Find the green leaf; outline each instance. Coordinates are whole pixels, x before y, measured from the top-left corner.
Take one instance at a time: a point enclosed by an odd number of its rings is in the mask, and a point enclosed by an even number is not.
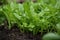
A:
[[[59,35],[55,33],[47,33],[47,34],[43,36],[43,40],[60,40],[60,35]]]

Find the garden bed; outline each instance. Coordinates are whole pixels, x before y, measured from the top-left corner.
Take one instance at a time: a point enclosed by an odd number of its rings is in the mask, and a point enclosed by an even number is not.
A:
[[[0,40],[54,40],[52,39],[56,40],[54,39],[59,40],[60,40],[60,0],[52,0],[54,1],[50,0],[45,0],[47,1],[41,0],[42,1],[38,0],[34,3],[34,0],[33,2],[30,0],[28,2],[28,0],[20,2],[21,1],[17,2],[19,1],[15,2],[17,1],[9,1],[5,2],[5,0],[4,0],[0,2]],[[45,34],[47,35],[44,35]]]

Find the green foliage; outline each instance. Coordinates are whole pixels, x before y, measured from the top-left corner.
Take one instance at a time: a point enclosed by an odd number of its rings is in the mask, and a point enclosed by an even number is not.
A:
[[[44,35],[42,40],[60,40],[60,35],[59,35],[55,33],[48,33]]]
[[[60,35],[60,23],[56,24],[57,27],[56,27],[58,35],[59,33]]]
[[[2,11],[2,7],[0,5],[0,25],[3,24],[4,20],[5,20],[5,16]]]
[[[1,5],[9,3],[6,1],[8,0],[0,0],[0,3]]]
[[[8,24],[9,24],[8,28],[11,29],[11,28],[14,23],[18,23],[17,24],[20,30],[25,31],[29,30],[30,31],[34,33],[32,34],[37,34],[39,32],[43,32],[43,30],[48,30],[46,29],[50,30],[47,28],[53,27],[50,29],[54,29],[58,26],[56,26],[60,21],[60,6],[59,2],[60,2],[59,0],[49,0],[51,1],[47,0],[43,1],[45,0],[38,0],[36,1],[38,2],[34,3],[31,1],[27,1],[22,4],[17,4],[19,3],[12,2],[6,5],[2,6],[2,11],[0,12],[4,12],[3,13],[6,17],[7,21],[8,19]]]

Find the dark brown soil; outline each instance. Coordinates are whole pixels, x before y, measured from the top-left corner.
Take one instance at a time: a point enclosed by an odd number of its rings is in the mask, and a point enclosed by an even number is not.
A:
[[[9,30],[3,26],[0,26],[0,40],[41,40],[41,34],[40,34],[33,36],[32,33],[31,33],[27,32],[29,33],[24,33],[20,32],[20,30],[16,27],[14,27],[10,30]]]

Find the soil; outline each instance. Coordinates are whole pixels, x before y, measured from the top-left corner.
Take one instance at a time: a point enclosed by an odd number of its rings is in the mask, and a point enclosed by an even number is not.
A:
[[[15,26],[10,30],[9,30],[4,26],[0,26],[0,40],[41,40],[41,38],[42,38],[40,33],[34,36],[35,35],[31,35],[33,34],[29,32],[25,33],[20,32],[20,30]]]

